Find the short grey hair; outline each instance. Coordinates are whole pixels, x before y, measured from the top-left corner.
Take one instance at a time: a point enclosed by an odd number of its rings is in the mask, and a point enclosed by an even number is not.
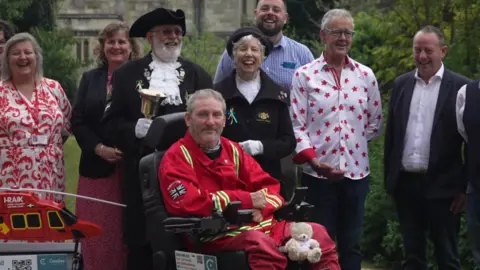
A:
[[[350,20],[351,20],[353,27],[354,25],[354,21],[353,17],[349,11],[344,9],[332,9],[325,13],[324,15],[321,22],[321,30],[322,30],[326,29],[328,24],[330,23],[332,19],[339,17],[342,18],[346,18]]]
[[[35,75],[36,79],[41,79],[43,76],[43,55],[42,50],[37,41],[31,34],[23,32],[25,33],[19,33],[10,38],[6,43],[3,54],[2,54],[0,59],[1,75],[2,80],[10,80],[12,75],[10,67],[8,63],[9,55],[11,48],[18,43],[27,41],[31,42],[34,52],[36,56],[36,68]]]
[[[265,47],[258,38],[250,34],[251,35],[248,35],[244,36],[234,43],[233,44],[232,52],[233,60],[235,60],[237,52],[237,49],[244,43],[253,39],[258,41],[260,47],[261,53],[264,59],[265,59]]]
[[[187,113],[191,114],[194,110],[194,105],[197,100],[202,99],[209,98],[213,98],[218,101],[221,102],[223,112],[226,112],[226,103],[221,93],[212,89],[201,89],[203,90],[198,90],[193,93],[188,99],[186,105],[186,107]]]

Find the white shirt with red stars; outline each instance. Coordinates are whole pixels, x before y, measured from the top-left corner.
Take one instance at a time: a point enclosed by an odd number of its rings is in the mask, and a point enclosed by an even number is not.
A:
[[[368,153],[368,142],[374,138],[380,136],[382,124],[382,112],[381,97],[375,75],[370,68],[347,57],[341,75],[337,75],[336,69],[329,67],[322,53],[321,57],[298,69],[293,77],[291,91],[291,103],[290,112],[297,143],[294,160],[298,164],[303,164],[303,171],[310,175],[321,178],[306,162],[315,157],[331,166],[345,171],[345,177],[352,179],[361,179],[367,176],[370,172]]]

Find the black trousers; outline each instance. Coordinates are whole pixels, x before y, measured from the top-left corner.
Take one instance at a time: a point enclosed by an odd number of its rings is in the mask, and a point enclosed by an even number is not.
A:
[[[427,235],[428,231],[434,246],[434,252],[437,262],[439,270],[454,269],[461,269],[461,266],[458,253],[458,243],[460,224],[460,214],[454,215],[450,208],[453,198],[426,198],[425,194],[427,179],[424,174],[414,173],[402,172],[399,177],[397,189],[394,196],[402,234],[404,242],[404,248],[405,256],[404,269],[421,270],[427,270],[428,264],[426,256],[427,242]]]

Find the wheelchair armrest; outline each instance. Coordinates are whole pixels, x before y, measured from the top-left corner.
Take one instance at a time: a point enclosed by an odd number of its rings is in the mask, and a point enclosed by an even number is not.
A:
[[[166,218],[163,222],[165,230],[176,233],[186,233],[192,235],[216,234],[226,230],[229,225],[235,225],[239,226],[245,223],[250,223],[252,219],[252,210],[238,210],[242,202],[234,201],[227,205],[223,212],[220,212],[215,209],[212,210],[212,215],[207,217],[174,217]]]
[[[296,188],[292,197],[283,207],[277,210],[274,214],[275,219],[280,221],[281,220],[296,222],[308,221],[310,214],[314,207],[314,206],[305,202],[306,193],[308,189],[307,187],[299,187]]]

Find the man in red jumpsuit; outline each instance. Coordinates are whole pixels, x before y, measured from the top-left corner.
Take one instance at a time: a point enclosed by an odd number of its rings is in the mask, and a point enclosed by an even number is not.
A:
[[[290,223],[285,221],[277,222],[273,217],[273,212],[284,205],[284,199],[279,195],[280,185],[278,181],[262,170],[258,163],[237,144],[221,136],[225,121],[225,102],[221,94],[213,90],[208,89],[195,92],[187,102],[187,112],[185,118],[188,130],[184,138],[172,145],[163,157],[159,171],[160,187],[164,198],[167,211],[176,216],[210,216],[213,207],[223,210],[230,201],[241,201],[241,209],[253,209],[253,223],[246,226],[238,227],[214,238],[204,239],[201,249],[207,252],[214,252],[234,250],[243,250],[247,252],[250,266],[252,270],[285,269],[287,265],[287,257],[278,249],[290,236]],[[319,242],[322,253],[321,262],[311,265],[311,269],[326,269],[335,270],[340,269],[334,243],[329,237],[325,227],[311,222],[313,229],[313,238]]]

